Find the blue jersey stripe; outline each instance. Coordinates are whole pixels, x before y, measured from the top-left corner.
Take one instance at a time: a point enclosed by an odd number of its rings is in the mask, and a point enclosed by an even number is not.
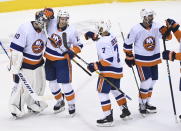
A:
[[[119,68],[108,66],[103,66],[98,70],[103,71],[109,71],[118,72],[122,72],[123,70],[123,68]]]
[[[62,54],[58,53],[58,52],[51,49],[47,47],[46,46],[46,50],[45,51],[53,55],[58,56],[64,56]]]
[[[155,54],[151,56],[144,56],[136,54],[135,55],[135,59],[142,60],[150,61],[160,58],[160,53],[156,54]]]
[[[10,48],[11,48],[18,51],[23,52],[24,48],[12,42],[11,41]]]
[[[42,57],[42,55],[38,56],[30,55],[32,54],[23,53],[23,56],[31,59],[38,60]]]

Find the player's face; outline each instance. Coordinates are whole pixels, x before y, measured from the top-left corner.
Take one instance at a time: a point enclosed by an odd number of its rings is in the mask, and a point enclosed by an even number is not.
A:
[[[59,26],[62,27],[66,26],[68,23],[68,18],[66,17],[60,17],[59,20]]]
[[[153,15],[148,15],[147,17],[145,16],[143,21],[145,21],[143,22],[147,24],[145,25],[151,25],[153,23],[153,19],[154,19]]]

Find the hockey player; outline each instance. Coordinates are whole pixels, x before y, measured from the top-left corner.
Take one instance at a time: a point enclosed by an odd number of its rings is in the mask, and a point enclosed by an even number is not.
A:
[[[65,109],[65,105],[61,90],[62,89],[63,92],[68,103],[68,108],[70,116],[74,116],[75,112],[75,93],[73,89],[71,84],[72,80],[72,67],[71,62],[70,60],[74,57],[74,53],[78,53],[80,52],[83,45],[79,43],[79,38],[77,32],[73,26],[69,25],[68,20],[69,22],[69,13],[65,10],[60,10],[58,11],[57,18],[53,19],[49,25],[48,30],[48,34],[50,41],[48,41],[44,56],[46,57],[45,69],[46,73],[46,78],[49,82],[49,86],[53,95],[54,95],[57,102],[54,106],[54,112],[57,113],[62,111]],[[67,45],[70,49],[71,50],[67,49],[62,40],[62,33],[64,33],[64,31],[67,35],[67,41],[68,45]],[[60,87],[60,82],[61,83],[61,89]]]
[[[120,59],[118,45],[117,38],[111,33],[110,32],[111,24],[109,20],[104,20],[99,22],[97,26],[98,32],[100,35],[99,37],[97,34],[90,31],[84,34],[87,41],[90,37],[96,44],[98,57],[98,61],[97,62],[89,63],[87,67],[91,72],[93,72],[97,70],[99,70],[101,75],[99,76],[97,84],[97,88],[98,94],[103,112],[105,117],[101,119],[97,120],[98,127],[99,126],[111,126],[113,122],[113,111],[111,108],[111,102],[109,97],[109,93],[111,92],[115,98],[119,107],[122,111],[122,113],[120,116],[121,118],[125,118],[130,115],[130,111],[128,109],[127,102],[124,94],[121,93],[110,85],[105,79],[105,78],[113,84],[118,88],[120,88],[120,80],[123,75],[122,71],[122,67],[120,63]]]
[[[180,25],[179,24],[175,22],[176,21],[172,19],[168,19],[166,20],[167,26],[169,29],[170,27],[174,35],[180,44],[180,52],[176,53],[173,51],[167,50],[162,52],[162,55],[163,59],[172,61],[177,60],[181,61],[181,30],[179,30]],[[180,79],[179,89],[181,92],[181,77]],[[181,120],[181,115],[179,117]]]
[[[156,112],[156,107],[150,104],[150,100],[152,95],[153,87],[155,83],[158,78],[158,64],[161,63],[160,54],[160,50],[159,39],[161,39],[163,34],[166,32],[167,28],[166,26],[159,26],[157,23],[153,22],[154,16],[155,15],[154,11],[153,11],[149,9],[142,9],[140,13],[141,17],[143,20],[143,22],[136,25],[132,28],[128,35],[123,47],[126,55],[126,59],[125,60],[126,64],[130,67],[136,65],[138,73],[141,83],[140,82],[139,99],[139,109],[140,113],[145,114],[149,112]],[[168,34],[167,39],[171,39],[171,34]],[[134,45],[134,53],[132,50]]]
[[[44,63],[43,57],[43,53],[47,39],[45,34],[43,30],[44,26],[47,24],[48,20],[47,15],[43,12],[39,12],[36,16],[36,20],[22,24],[19,28],[12,41],[10,45],[11,51],[11,70],[12,74],[17,74],[20,72],[24,75],[37,95],[41,96],[44,94],[45,86],[45,74],[43,65]],[[10,100],[10,111],[13,116],[18,117],[22,117],[24,114],[24,105],[27,104],[27,108],[32,111],[35,112],[40,112],[44,110],[48,105],[45,102],[41,101],[34,100],[30,95],[26,87],[25,88],[23,82],[20,81],[20,82],[17,87],[12,92]]]

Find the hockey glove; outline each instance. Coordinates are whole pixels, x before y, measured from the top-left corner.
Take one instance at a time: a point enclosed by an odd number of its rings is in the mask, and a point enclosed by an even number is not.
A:
[[[70,59],[73,59],[75,55],[75,53],[71,50],[69,50],[65,52],[61,55],[65,55],[64,56],[67,54],[68,54]]]
[[[54,12],[52,8],[45,8],[43,11],[44,15],[50,20],[50,19],[54,19]]]
[[[95,62],[97,63],[89,63],[87,67],[87,69],[91,72],[93,72],[100,69],[102,66],[99,62]]]
[[[163,51],[162,54],[163,59],[173,61],[176,59],[176,53],[173,51],[165,50],[167,51]]]
[[[171,27],[173,32],[176,32],[180,26],[180,25],[175,22],[175,20],[168,18],[166,21],[167,28],[168,26],[170,28]]]
[[[169,36],[172,37],[171,34],[171,29],[167,29],[169,28],[165,26],[162,26],[159,30],[165,40],[167,38],[168,39],[172,39],[170,38],[169,37]]]
[[[131,67],[135,65],[135,62],[133,54],[130,54],[126,53],[126,57],[125,62],[128,66],[128,67],[132,68]]]
[[[97,35],[94,33],[90,31],[86,32],[88,33],[84,33],[86,34],[84,35],[86,40],[88,40],[90,38],[94,41],[96,41],[98,39],[98,35]]]

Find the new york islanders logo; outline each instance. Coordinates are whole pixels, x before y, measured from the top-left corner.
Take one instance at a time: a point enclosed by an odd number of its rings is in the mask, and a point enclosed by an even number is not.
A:
[[[44,42],[40,39],[36,40],[32,45],[32,51],[36,54],[41,53],[43,51],[44,47]]]
[[[149,37],[148,37],[144,40],[143,44],[144,48],[148,51],[153,51],[155,48],[155,44],[156,46],[155,42],[155,38],[151,36]]]
[[[52,34],[50,39],[52,39],[50,41],[52,46],[55,48],[57,48],[61,46],[62,44],[62,40],[60,36],[54,33],[55,34]]]

